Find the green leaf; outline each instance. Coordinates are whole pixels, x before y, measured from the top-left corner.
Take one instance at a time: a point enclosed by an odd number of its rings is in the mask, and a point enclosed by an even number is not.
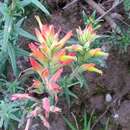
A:
[[[23,56],[27,57],[31,54],[29,52],[20,48],[16,47],[15,48],[15,52],[17,56]]]
[[[37,41],[37,38],[28,32],[24,30],[21,28],[17,28],[17,30],[16,30],[18,34],[22,36],[32,40]]]
[[[5,21],[4,30],[3,39],[2,50],[6,52],[8,47],[8,43],[10,35],[12,28],[13,21],[12,17],[8,16],[6,18],[5,16]]]
[[[87,128],[87,115],[85,110],[84,113],[84,130]]]
[[[16,121],[19,122],[20,122],[20,119],[18,118],[13,114],[11,114],[10,117],[11,119]]]
[[[12,67],[15,75],[15,77],[18,73],[16,62],[16,56],[14,47],[10,44],[12,43],[9,43],[8,46],[8,54],[10,58]]]
[[[130,0],[125,0],[123,1],[124,5],[126,11],[130,11]]]
[[[0,128],[2,128],[4,121],[4,119],[2,118],[0,118]]]
[[[3,72],[5,68],[5,64],[8,59],[8,57],[7,53],[3,52],[0,52],[0,72]]]
[[[89,19],[84,10],[83,9],[82,14],[83,20],[86,26],[87,22],[88,24],[88,19]]]
[[[48,10],[43,6],[45,5],[40,4],[42,3],[38,1],[40,0],[31,0],[32,3],[43,11],[46,15],[50,16],[50,14]]]
[[[65,121],[67,125],[68,125],[71,130],[77,130],[69,121],[67,118],[63,117],[63,118]]]
[[[23,0],[22,2],[21,0],[21,5],[24,7],[29,5],[31,2],[31,0]]]
[[[3,16],[5,14],[8,9],[7,4],[3,3],[0,2],[0,12]]]
[[[77,99],[78,98],[75,94],[70,91],[68,91],[70,96],[71,96]]]
[[[25,19],[27,18],[25,17],[24,17],[20,19],[16,24],[17,27],[20,27]]]

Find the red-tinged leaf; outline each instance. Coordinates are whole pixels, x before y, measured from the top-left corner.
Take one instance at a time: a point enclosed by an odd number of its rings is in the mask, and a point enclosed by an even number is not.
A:
[[[50,103],[49,99],[45,97],[46,98],[43,98],[42,102],[42,106],[45,111],[49,113],[50,111]]]
[[[51,78],[51,82],[55,82],[60,78],[63,71],[63,68],[59,69]]]

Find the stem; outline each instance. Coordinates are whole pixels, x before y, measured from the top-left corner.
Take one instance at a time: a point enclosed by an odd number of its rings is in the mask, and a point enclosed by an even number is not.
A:
[[[29,130],[30,127],[32,122],[32,118],[28,118],[27,121],[26,126],[24,130]]]
[[[77,66],[74,70],[74,67],[72,67],[72,71],[73,71],[70,75],[70,80],[74,79],[74,76],[75,78],[77,74],[79,69],[79,66]]]
[[[105,9],[103,9],[93,0],[85,0],[88,4],[89,5],[94,9],[102,16],[103,14],[104,18],[111,27],[113,30],[119,31],[117,27],[118,27],[114,20],[108,15],[106,15],[107,13],[103,10]]]
[[[77,121],[76,117],[72,111],[71,113],[74,119],[76,124],[77,130],[79,130],[78,122]]]

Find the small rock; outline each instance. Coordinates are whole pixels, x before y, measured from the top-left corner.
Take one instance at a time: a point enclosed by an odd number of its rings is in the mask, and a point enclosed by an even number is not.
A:
[[[111,102],[112,101],[112,97],[111,94],[107,93],[109,94],[106,94],[105,99],[106,102]]]

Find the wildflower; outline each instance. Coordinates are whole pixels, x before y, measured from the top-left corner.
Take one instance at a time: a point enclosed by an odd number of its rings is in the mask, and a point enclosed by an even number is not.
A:
[[[59,49],[58,50],[62,48],[67,41],[73,34],[72,35],[72,31],[69,31],[60,41],[58,38],[60,31],[60,30],[56,33],[54,29],[54,26],[52,25],[43,25],[39,17],[37,15],[36,18],[38,22],[40,28],[40,32],[38,29],[35,29],[35,32],[37,37],[39,41],[42,45],[43,46],[45,46],[42,48],[46,48],[47,51],[49,47],[50,49],[51,47],[51,50],[55,49]]]
[[[45,117],[48,118],[50,110],[50,102],[48,98],[44,98],[42,101],[42,106],[45,111]]]
[[[76,57],[66,53],[66,49],[64,47],[65,43],[70,39],[73,34],[72,35],[72,31],[69,31],[63,38],[59,39],[59,35],[60,31],[59,29],[56,33],[53,25],[43,25],[39,17],[37,16],[36,15],[37,22],[38,20],[39,28],[41,29],[35,29],[35,31],[37,38],[40,43],[40,45],[39,46],[36,42],[35,44],[31,43],[29,44],[29,48],[30,48],[32,52],[32,56],[43,65],[46,67],[48,66],[48,63],[55,66],[56,64],[57,66],[60,62],[59,68],[60,66],[60,65],[64,65],[70,63],[75,60],[76,60]],[[40,66],[38,64],[39,68],[38,70],[37,68],[38,73],[41,75],[40,71],[41,72],[42,71]],[[75,46],[75,48],[73,47],[75,50],[76,48]],[[34,63],[32,64],[36,64],[38,63]],[[37,70],[33,67],[35,70],[35,71]],[[33,62],[35,61],[30,61]]]
[[[80,66],[80,69],[83,71],[95,72],[101,74],[102,74],[102,71],[96,68],[95,65],[96,64],[91,63],[89,64],[84,64]]]
[[[42,73],[40,72],[44,69],[43,68],[37,61],[32,58],[30,58],[30,62],[32,66],[33,70],[39,73]]]
[[[73,53],[70,53],[66,54],[66,50],[65,49],[61,49],[61,50],[57,52],[54,56],[54,61],[57,62],[58,62],[63,65],[70,64],[72,62],[77,60],[77,59],[75,55],[77,54]]]
[[[33,84],[32,87],[35,88],[39,88],[41,86],[41,82],[38,80],[33,80]]]
[[[56,83],[60,77],[63,71],[63,68],[59,69],[49,80],[50,81],[46,81],[46,84],[49,90],[53,92],[52,93],[56,94],[60,92],[61,92],[61,90],[60,86]]]
[[[49,79],[50,78],[46,79],[45,80],[45,84],[47,89],[50,93],[50,94],[54,96],[56,103],[58,100],[57,94],[60,92],[61,92],[62,89],[61,88],[57,83],[57,82],[60,77],[62,72],[63,72],[63,68],[60,69]]]
[[[78,39],[81,43],[82,44],[89,44],[93,41],[98,37],[100,36],[96,35],[96,33],[93,28],[91,24],[90,24],[86,26],[84,30],[81,30],[80,26],[79,29],[75,30],[77,31]]]
[[[31,50],[32,51],[31,55],[35,57],[38,61],[42,62],[48,59],[46,57],[38,47],[36,44],[31,43],[30,42],[29,47]]]
[[[79,52],[77,51],[82,51],[83,50],[82,46],[77,44],[78,45],[73,45],[66,47],[67,50],[74,51]]]
[[[49,72],[48,68],[44,68],[42,71],[41,76],[42,79],[44,79],[48,77],[49,77]]]
[[[36,107],[30,114],[32,117],[36,117],[39,113],[40,111],[40,107]]]
[[[45,109],[45,114],[46,116],[44,117],[48,118],[49,111],[50,112],[60,112],[61,110],[61,109],[55,106],[51,105],[50,104],[50,100],[49,99],[45,97],[44,99],[43,97],[42,104],[44,111]]]
[[[13,101],[18,100],[31,99],[31,96],[28,96],[30,95],[25,93],[25,94],[16,93],[18,94],[13,94],[11,97],[12,102]]]
[[[32,69],[38,73],[41,77],[41,78],[45,78],[49,76],[49,72],[47,68],[43,68],[37,61],[31,58],[30,57],[31,66],[32,64]]]
[[[54,47],[55,49],[55,47],[59,49],[63,48],[66,42],[71,38],[73,34],[72,35],[72,31],[69,31],[60,41],[52,45]]]
[[[50,107],[50,111],[53,112],[61,112],[61,109],[60,108],[53,105]]]
[[[63,68],[59,69],[51,78],[51,81],[54,82],[55,82],[60,78],[63,71]]]
[[[52,105],[51,107],[50,102],[50,100],[49,99],[45,97],[46,98],[43,98],[42,102],[42,106],[45,111],[45,118],[43,118],[43,122],[44,124],[47,128],[50,127],[49,122],[47,120],[49,117],[49,112],[55,112],[53,113],[57,112],[61,112],[61,109],[57,107]]]
[[[92,49],[88,52],[90,56],[94,57],[95,56],[100,57],[104,56],[107,57],[108,55],[109,54],[102,51],[101,52],[101,48],[95,48],[97,49]]]

